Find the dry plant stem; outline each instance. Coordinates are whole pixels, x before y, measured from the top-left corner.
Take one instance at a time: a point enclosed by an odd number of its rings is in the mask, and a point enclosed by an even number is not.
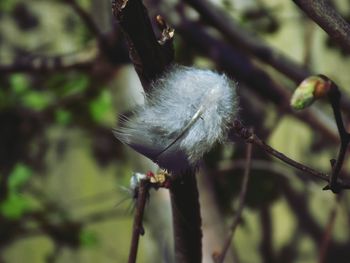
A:
[[[331,38],[337,43],[350,52],[350,24],[346,22],[336,10],[329,4],[327,0],[320,0],[316,1],[312,0],[292,0],[297,5],[314,21],[325,31],[326,31]]]
[[[215,263],[220,263],[224,262],[225,256],[230,246],[236,229],[240,221],[244,206],[245,202],[245,199],[250,173],[252,154],[252,144],[247,144],[246,162],[245,165],[244,174],[242,182],[241,189],[239,196],[238,207],[230,227],[230,233],[220,254],[213,254],[213,259]]]
[[[171,184],[170,190],[172,207],[175,248],[175,261],[178,263],[200,263],[202,258],[202,245],[201,241],[202,237],[201,222],[200,212],[199,197],[196,180],[194,171],[189,173],[178,176]]]
[[[244,139],[248,142],[258,146],[268,153],[286,163],[293,167],[314,177],[316,177],[325,181],[329,182],[331,177],[326,174],[313,169],[305,165],[293,160],[282,153],[276,150],[264,142],[253,133],[248,130],[248,129],[244,127],[240,121],[236,120],[234,123],[233,128],[236,134],[240,137]],[[348,182],[337,180],[337,184],[340,189],[350,189],[350,183]]]
[[[335,204],[330,213],[328,221],[325,232],[324,233],[321,244],[320,249],[319,263],[322,263],[326,262],[327,253],[330,245],[332,235],[332,231],[333,231],[336,218],[338,209],[338,206],[342,195],[337,195]]]
[[[142,221],[145,207],[147,199],[149,189],[149,185],[147,180],[142,180],[138,189],[136,208],[136,213],[135,211],[134,219],[132,237],[129,255],[128,263],[135,263],[136,261],[138,246],[140,235],[143,235],[144,229],[143,231]]]

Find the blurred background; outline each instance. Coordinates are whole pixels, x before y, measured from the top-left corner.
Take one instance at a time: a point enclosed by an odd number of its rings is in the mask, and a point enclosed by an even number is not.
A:
[[[133,202],[128,183],[133,172],[157,171],[157,167],[148,160],[124,146],[114,138],[112,131],[117,124],[118,115],[129,111],[143,100],[142,86],[128,57],[128,50],[121,31],[111,13],[111,2],[107,0],[0,0],[0,262],[126,262],[131,238]],[[312,72],[325,74],[338,84],[343,94],[345,117],[349,112],[348,96],[350,85],[350,64],[349,53],[342,49],[290,1],[264,0],[167,1],[163,0],[146,0],[145,4],[152,20],[159,13],[175,28],[174,42],[176,62],[183,64],[225,72],[238,82],[241,110],[240,119],[271,145],[292,158],[324,172],[330,172],[330,159],[336,157],[338,146],[337,133],[330,106],[324,102],[318,102],[308,110],[298,114],[290,110],[288,98],[298,83]],[[346,191],[337,197],[329,191],[321,191],[324,185],[253,148],[253,159],[245,209],[226,262],[347,262],[350,257],[350,196]],[[219,145],[207,155],[198,175],[204,234],[204,262],[211,262],[211,254],[222,247],[236,208],[243,172],[246,144],[238,139],[236,143]],[[168,192],[164,190],[152,191],[145,213],[145,235],[141,238],[138,262],[173,262],[171,218]],[[345,0],[332,0],[332,4],[344,18],[350,18],[350,3]],[[345,161],[343,175],[349,173],[349,162]]]

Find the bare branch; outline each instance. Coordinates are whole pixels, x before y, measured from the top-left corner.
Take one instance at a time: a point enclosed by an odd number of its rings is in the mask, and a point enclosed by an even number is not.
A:
[[[338,195],[336,198],[335,204],[330,213],[329,216],[327,224],[322,240],[320,248],[320,258],[319,262],[322,263],[326,262],[326,258],[327,254],[331,241],[332,234],[334,227],[338,209],[339,203],[341,199],[341,195]]]
[[[145,207],[147,199],[149,187],[148,181],[146,180],[141,180],[138,190],[137,199],[136,210],[134,218],[133,229],[132,237],[129,255],[128,263],[135,263],[136,261],[138,246],[140,235],[143,235],[144,231],[142,224],[142,221]]]
[[[175,254],[176,262],[186,263],[197,262],[201,262],[202,254],[201,250],[202,246],[201,237],[202,239],[201,222],[199,200],[199,195],[195,176],[194,172],[190,172],[181,176],[177,176],[177,179],[172,182],[170,188],[173,218],[175,246]]]
[[[292,0],[297,5],[313,20],[325,31],[326,31],[331,38],[337,43],[343,47],[350,52],[350,26],[330,4],[327,0],[320,0],[316,1],[310,0]]]
[[[251,163],[252,151],[252,144],[248,144],[247,147],[246,160],[244,173],[242,182],[241,189],[238,200],[238,207],[234,217],[233,220],[232,224],[230,228],[230,233],[228,236],[224,246],[220,254],[215,253],[213,254],[213,258],[215,262],[216,263],[220,263],[224,262],[225,256],[230,246],[236,229],[240,221],[244,206],[245,202],[245,198],[250,174]]]
[[[80,17],[87,27],[91,32],[93,34],[99,39],[102,39],[102,34],[99,29],[97,25],[94,21],[91,15],[87,12],[74,0],[62,0],[65,2],[73,8],[73,9],[76,13]]]
[[[251,132],[246,128],[242,125],[240,121],[236,120],[234,123],[234,130],[238,136],[244,139],[248,142],[258,146],[266,152],[286,163],[295,168],[312,176],[328,182],[330,181],[330,176],[326,174],[313,169],[305,165],[291,159],[280,152],[274,149],[261,140],[257,135]],[[350,189],[350,182],[340,181],[342,180],[337,180],[337,184],[338,184],[340,189]]]
[[[172,44],[162,45],[159,43],[153,31],[151,23],[148,16],[147,11],[141,1],[137,0],[114,0],[112,4],[113,15],[116,17],[126,36],[129,48],[129,54],[141,81],[145,91],[147,92],[150,87],[150,83],[162,74],[167,67],[173,62],[174,54]]]
[[[248,31],[242,28],[223,10],[206,0],[187,0],[187,2],[197,10],[201,15],[201,17],[211,25],[218,29],[222,34],[231,44],[248,53],[256,57],[262,61],[270,65],[280,72],[297,82],[298,82],[307,77],[309,73],[306,68],[301,66],[277,50],[272,48]]]

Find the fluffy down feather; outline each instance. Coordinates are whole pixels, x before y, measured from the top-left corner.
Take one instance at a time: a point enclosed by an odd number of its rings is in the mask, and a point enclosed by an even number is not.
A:
[[[180,173],[193,168],[203,156],[217,142],[222,142],[226,137],[228,129],[238,110],[238,102],[236,94],[236,84],[224,75],[212,71],[180,66],[174,66],[153,84],[152,92],[145,96],[145,103],[137,107],[130,118],[122,118],[120,125],[115,131],[115,136],[121,141],[152,160],[162,168],[174,173]]]

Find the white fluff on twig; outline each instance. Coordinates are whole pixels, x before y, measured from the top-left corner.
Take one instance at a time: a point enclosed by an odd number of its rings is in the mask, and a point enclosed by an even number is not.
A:
[[[226,137],[229,127],[238,111],[238,102],[236,94],[236,84],[226,76],[212,71],[176,65],[172,67],[160,78],[152,84],[152,91],[145,96],[145,103],[135,110],[130,118],[125,117],[121,119],[120,127],[115,130],[116,137],[121,141],[152,160],[162,168],[174,173],[179,173],[194,167],[205,153],[209,151],[216,142],[222,142]]]

